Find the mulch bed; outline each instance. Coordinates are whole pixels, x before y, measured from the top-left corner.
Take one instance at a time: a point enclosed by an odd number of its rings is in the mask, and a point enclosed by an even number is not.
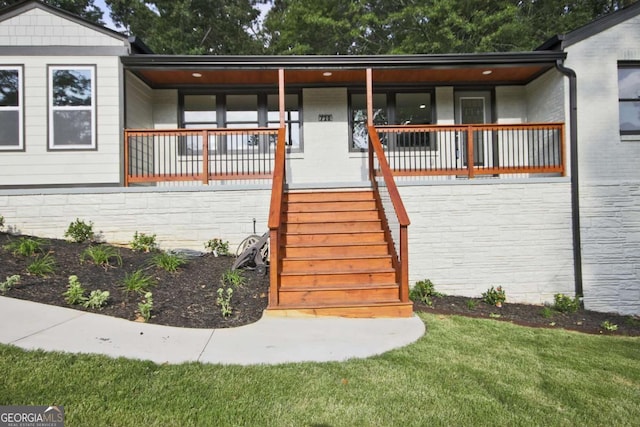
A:
[[[0,233],[0,283],[9,275],[20,274],[20,284],[6,292],[4,296],[99,313],[131,320],[137,319],[138,304],[143,296],[124,292],[121,285],[126,274],[141,269],[158,283],[152,289],[154,306],[149,323],[194,328],[223,328],[239,326],[255,322],[260,318],[267,306],[269,278],[245,269],[246,284],[234,290],[231,302],[233,313],[230,317],[223,317],[220,309],[216,304],[217,290],[221,285],[222,275],[231,268],[235,258],[226,256],[216,257],[209,253],[193,259],[174,273],[167,272],[150,264],[153,254],[133,251],[124,247],[118,248],[122,259],[122,265],[106,267],[96,265],[89,261],[81,262],[81,255],[89,243],[78,244],[56,239],[42,239],[44,251],[51,254],[57,263],[55,273],[45,277],[30,275],[26,272],[27,265],[35,259],[14,255],[4,246],[20,237]],[[109,291],[110,297],[107,305],[99,310],[87,309],[81,306],[67,304],[62,294],[66,291],[70,275],[76,275],[88,293],[93,290]]]
[[[225,318],[216,304],[217,290],[221,285],[221,278],[232,266],[235,258],[222,256],[216,257],[209,253],[192,259],[175,273],[170,273],[151,265],[152,254],[133,251],[125,247],[117,247],[122,259],[122,265],[105,267],[81,260],[81,255],[89,243],[78,244],[56,239],[40,239],[44,251],[54,257],[56,264],[56,271],[46,278],[28,274],[26,268],[35,258],[15,255],[5,246],[22,237],[0,232],[0,282],[12,275],[19,274],[21,279],[18,285],[5,292],[4,296],[99,313],[135,321],[141,295],[126,293],[121,285],[125,275],[141,269],[158,283],[152,289],[154,306],[150,323],[182,327],[207,328],[222,328],[235,327],[252,323],[260,319],[268,303],[269,277],[250,270],[243,270],[247,283],[234,290],[231,305],[234,314]],[[525,326],[568,329],[589,333],[640,336],[640,318],[582,310],[572,314],[553,313],[552,317],[543,317],[543,306],[506,303],[500,308],[486,304],[479,299],[451,296],[434,297],[432,307],[418,302],[414,304],[414,310],[447,315],[459,315],[508,321]],[[88,293],[93,290],[110,291],[110,297],[107,305],[100,310],[68,305],[63,296],[71,275],[76,275]],[[616,331],[608,331],[601,326],[606,321],[618,326]]]

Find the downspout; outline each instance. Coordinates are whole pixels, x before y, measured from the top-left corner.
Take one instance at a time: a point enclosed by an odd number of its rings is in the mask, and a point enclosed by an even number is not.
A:
[[[570,138],[571,189],[572,217],[573,250],[574,264],[575,288],[575,294],[579,297],[583,297],[582,256],[581,243],[580,209],[579,188],[578,140],[577,129],[577,76],[574,70],[564,66],[563,60],[556,60],[556,66],[557,70],[569,78]]]

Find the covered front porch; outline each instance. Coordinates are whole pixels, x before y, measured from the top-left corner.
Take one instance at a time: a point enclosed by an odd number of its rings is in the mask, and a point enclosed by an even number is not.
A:
[[[147,55],[124,57],[128,95],[124,141],[124,185],[232,185],[236,183],[260,184],[272,188],[269,214],[271,282],[269,309],[276,311],[353,316],[407,316],[412,313],[409,298],[408,227],[410,222],[396,184],[397,179],[441,180],[498,179],[508,177],[565,176],[564,77],[554,69],[562,53],[537,52],[522,54],[459,55],[404,57],[246,57],[156,57]],[[140,108],[151,108],[145,120]]]

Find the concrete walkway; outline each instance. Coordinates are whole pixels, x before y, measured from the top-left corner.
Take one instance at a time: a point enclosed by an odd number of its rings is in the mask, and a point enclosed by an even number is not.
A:
[[[98,354],[172,364],[194,362],[246,365],[297,362],[310,362],[341,361],[353,358],[365,358],[405,346],[418,340],[425,332],[424,323],[417,317],[397,319],[350,319],[330,317],[310,318],[277,317],[266,315],[255,324],[229,329],[202,329],[180,328],[140,323],[112,317],[5,297],[0,297],[0,343],[15,345],[24,349]]]

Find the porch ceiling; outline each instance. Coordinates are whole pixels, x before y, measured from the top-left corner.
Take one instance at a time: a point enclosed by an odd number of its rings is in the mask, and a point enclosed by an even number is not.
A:
[[[555,66],[556,61],[564,58],[564,52],[528,52],[503,54],[426,55],[327,57],[316,56],[268,57],[206,57],[192,57],[139,55],[121,58],[124,66],[154,88],[254,85],[278,85],[278,69],[285,69],[285,84],[301,86],[336,85],[364,85],[366,81],[366,68],[373,68],[373,84],[399,85],[411,83],[432,84],[476,85],[493,84],[525,84]]]

